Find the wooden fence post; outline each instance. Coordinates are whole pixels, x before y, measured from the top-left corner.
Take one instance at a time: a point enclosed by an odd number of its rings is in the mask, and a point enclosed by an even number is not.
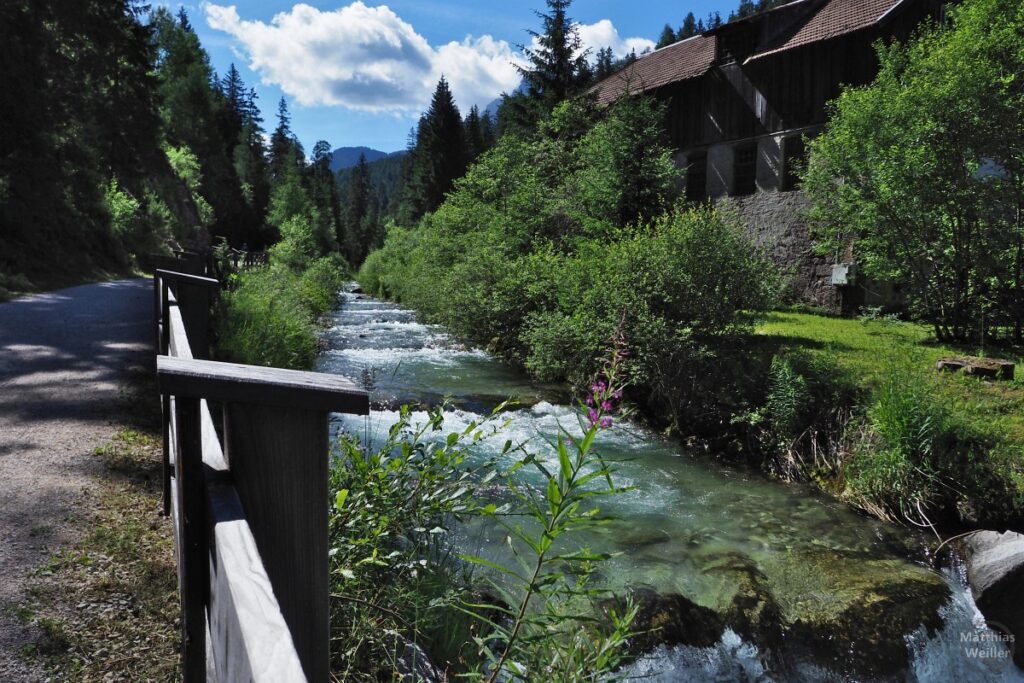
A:
[[[326,411],[302,410],[242,403],[228,403],[224,413],[225,456],[256,541],[307,678],[313,682],[326,682],[329,678],[328,478],[328,416]]]
[[[157,269],[156,275],[164,284],[163,292],[165,319],[168,303],[167,289],[171,289],[181,313],[192,356],[197,359],[209,359],[210,308],[215,293],[219,291],[220,284],[216,279]],[[165,328],[163,344],[167,343],[167,326],[165,321]]]
[[[155,305],[158,309],[157,318],[157,355],[170,354],[170,309],[173,304],[177,306],[185,326],[185,334],[189,344],[189,351],[192,357],[203,359],[209,358],[209,314],[215,292],[219,290],[219,281],[212,279],[158,268],[154,273]],[[161,398],[164,445],[163,450],[163,515],[168,516],[171,508],[170,493],[170,473],[168,444],[169,414],[165,398]]]
[[[328,512],[328,416],[331,411],[365,415],[369,412],[368,394],[343,377],[328,375],[169,357],[159,359],[162,393],[176,396],[202,397],[224,404],[225,459],[258,549],[307,679],[317,683],[329,680],[329,607],[327,518]]]
[[[178,548],[179,586],[182,610],[183,678],[184,683],[195,683],[206,680],[206,613],[209,585],[209,553],[207,535],[206,491],[202,457],[200,398],[177,396],[173,402],[175,414],[175,432],[177,447],[175,455],[175,477],[179,491],[178,500]]]

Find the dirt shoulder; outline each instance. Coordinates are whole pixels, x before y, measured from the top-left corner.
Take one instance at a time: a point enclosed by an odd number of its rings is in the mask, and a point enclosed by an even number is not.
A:
[[[16,299],[0,305],[0,681],[32,681],[46,678],[40,667],[27,662],[23,653],[40,639],[39,625],[23,617],[28,574],[48,560],[59,548],[72,546],[82,538],[85,524],[101,496],[99,477],[105,470],[104,460],[93,455],[96,449],[109,443],[121,428],[127,402],[127,378],[147,372],[152,362],[152,293],[150,281],[140,279],[98,283]]]

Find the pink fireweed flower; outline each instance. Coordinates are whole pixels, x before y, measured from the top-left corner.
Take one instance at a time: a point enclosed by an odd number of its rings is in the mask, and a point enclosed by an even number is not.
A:
[[[624,368],[625,360],[628,356],[627,343],[624,332],[626,317],[625,311],[605,353],[602,368],[593,379],[589,392],[583,400],[581,406],[585,411],[591,428],[607,429],[613,425],[612,415],[616,413],[625,414],[626,410],[618,406],[623,397],[625,385]]]

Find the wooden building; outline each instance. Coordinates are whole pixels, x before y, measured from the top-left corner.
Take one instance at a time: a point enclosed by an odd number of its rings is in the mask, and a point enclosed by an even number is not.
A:
[[[821,130],[826,120],[826,106],[845,86],[869,84],[879,70],[873,45],[876,41],[905,40],[925,17],[938,17],[943,4],[937,0],[798,0],[654,51],[594,87],[599,103],[606,104],[628,94],[648,93],[668,103],[666,127],[679,164],[686,168],[686,194],[692,199],[726,200],[738,211],[755,239],[792,275],[792,298],[831,307],[878,303],[890,294],[866,283],[847,280],[838,290],[832,283],[833,265],[848,260],[845,254],[815,256],[801,214],[807,204],[794,173],[794,163],[805,155],[805,139]]]

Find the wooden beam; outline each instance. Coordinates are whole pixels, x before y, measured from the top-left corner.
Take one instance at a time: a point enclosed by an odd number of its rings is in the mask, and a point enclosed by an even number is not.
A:
[[[235,489],[224,481],[211,481],[207,487],[213,528],[213,554],[210,558],[211,594],[209,610],[211,665],[217,681],[253,681],[258,683],[301,682],[306,680],[292,637],[281,611]]]
[[[170,395],[200,397],[218,401],[326,412],[337,412],[361,415],[369,415],[369,395],[348,379],[335,375],[209,361],[180,359],[172,356],[162,356],[157,359],[160,392]]]
[[[199,398],[175,397],[175,483],[178,488],[180,524],[178,554],[182,616],[182,674],[184,683],[197,683],[206,679],[206,607],[208,602],[209,580],[205,477],[202,462],[202,437]]]
[[[161,280],[178,283],[184,282],[198,286],[201,286],[219,290],[221,284],[216,279],[203,276],[163,269],[158,269],[155,273],[155,277]]]
[[[169,295],[169,302],[166,306],[166,342],[168,356],[186,360],[193,360],[193,355],[190,339],[186,331],[185,325],[181,311],[174,300],[173,295]],[[158,356],[158,376],[160,360],[163,356]]]
[[[210,310],[214,297],[219,290],[219,282],[215,279],[160,269],[156,271],[155,277],[161,284],[161,291],[164,298],[171,302],[176,302],[184,325],[182,332],[188,337],[192,357],[204,359],[209,358],[210,320]],[[164,325],[169,324],[166,313],[169,307],[165,305]]]
[[[228,402],[225,407],[225,457],[254,538],[307,678],[317,683],[328,683],[329,674],[328,457],[329,457],[327,412]]]

